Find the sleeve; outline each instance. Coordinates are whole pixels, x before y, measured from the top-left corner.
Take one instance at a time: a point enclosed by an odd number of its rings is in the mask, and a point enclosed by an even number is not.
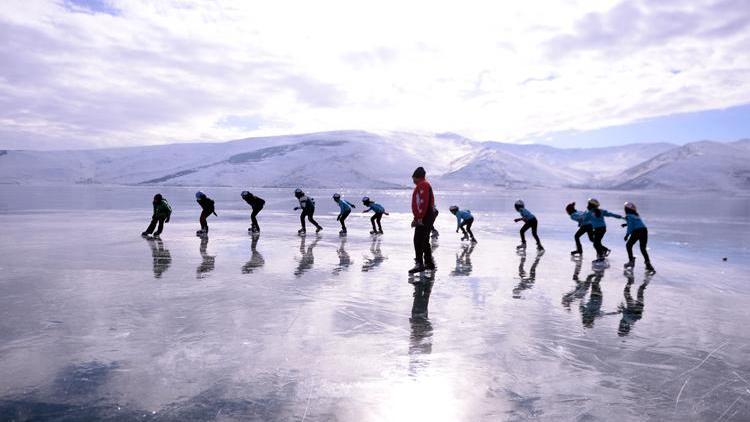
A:
[[[612,213],[607,210],[602,210],[602,215],[604,216],[617,218],[621,218],[623,217],[618,214]]]
[[[417,208],[417,213],[416,215],[417,219],[424,219],[427,214],[427,209],[430,202],[430,192],[428,188],[424,186],[420,186],[418,190],[417,195],[418,195]]]

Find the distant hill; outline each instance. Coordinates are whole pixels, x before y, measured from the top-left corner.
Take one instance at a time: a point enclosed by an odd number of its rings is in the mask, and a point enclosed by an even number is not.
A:
[[[339,131],[287,136],[252,138],[222,143],[203,143],[77,151],[24,151],[12,150],[0,152],[0,184],[93,184],[280,187],[302,186],[328,188],[353,187],[388,188],[409,187],[411,171],[418,165],[425,166],[431,179],[445,187],[526,188],[584,187],[606,189],[646,189],[747,191],[750,187],[750,139],[729,143],[701,142],[680,146],[658,143],[587,149],[562,149],[541,145],[523,145],[475,141],[453,134],[430,135],[407,133],[378,134],[360,131]]]

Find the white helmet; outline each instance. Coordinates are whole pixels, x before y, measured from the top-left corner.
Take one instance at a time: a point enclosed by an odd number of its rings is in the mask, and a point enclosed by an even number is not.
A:
[[[630,210],[634,212],[637,212],[637,209],[635,204],[631,202],[626,202],[624,203],[624,207],[626,210]]]

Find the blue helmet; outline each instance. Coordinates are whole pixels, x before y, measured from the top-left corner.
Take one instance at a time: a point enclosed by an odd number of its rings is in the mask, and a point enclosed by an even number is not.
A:
[[[206,196],[203,192],[199,191],[198,190],[195,194],[196,199],[201,199],[206,197]]]

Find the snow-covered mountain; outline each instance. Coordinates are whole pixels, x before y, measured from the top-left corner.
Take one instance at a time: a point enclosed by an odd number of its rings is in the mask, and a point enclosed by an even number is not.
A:
[[[700,190],[711,189],[748,191],[750,167],[750,140],[727,143],[702,142],[679,147],[669,144],[635,144],[618,147],[583,149],[560,149],[542,145],[522,145],[475,141],[453,134],[428,135],[396,132],[380,134],[358,131],[340,131],[287,136],[252,138],[223,143],[204,143],[78,151],[0,151],[0,183],[27,184],[102,184],[149,185],[283,187],[301,186],[330,188],[353,187],[389,188],[409,187],[411,170],[420,165],[426,166],[431,179],[445,188],[470,186],[520,188],[595,187],[599,188]]]

